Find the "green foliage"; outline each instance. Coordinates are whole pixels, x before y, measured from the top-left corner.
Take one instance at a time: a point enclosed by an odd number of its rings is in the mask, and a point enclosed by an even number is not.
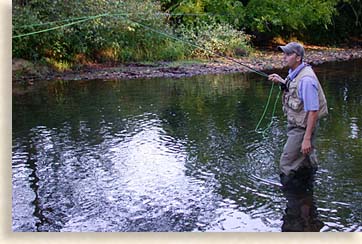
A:
[[[356,45],[361,44],[362,38],[362,5],[361,0],[342,0],[337,3],[336,9],[337,11],[332,20],[332,24],[328,26],[328,29],[322,29],[317,26],[313,26],[305,33],[303,33],[305,39],[311,42],[315,42],[325,44],[338,44],[338,42],[342,42],[347,43],[351,45]]]
[[[362,7],[361,0],[317,0],[313,1],[305,0],[161,0],[163,10],[175,14],[197,14],[193,16],[188,15],[181,17],[176,17],[172,18],[174,24],[193,25],[202,20],[207,21],[207,16],[213,16],[218,23],[222,22],[226,22],[234,28],[251,33],[258,39],[261,37],[266,37],[270,39],[274,37],[281,37],[285,39],[289,39],[295,37],[299,39],[322,44],[341,41],[350,39],[351,36],[361,38],[362,32],[362,27],[361,23],[362,15]]]
[[[239,1],[233,0],[222,0],[224,1],[216,0],[161,0],[163,10],[172,14],[177,14],[181,15],[172,18],[176,24],[183,23],[181,24],[189,25],[199,21],[208,21],[211,19],[208,17],[213,17],[213,20],[219,22],[226,22],[236,27],[238,26],[242,26],[243,20],[244,22],[245,13],[243,4]]]
[[[247,29],[253,31],[257,35],[265,36],[270,38],[282,36],[284,39],[297,38],[300,40],[307,40],[311,35],[310,30],[313,28],[320,31],[327,31],[333,20],[333,17],[336,13],[336,8],[337,0],[315,0],[317,1],[299,0],[250,0],[246,7],[246,21],[245,21]]]
[[[287,1],[283,0],[251,0],[246,7],[246,22],[249,28],[261,32],[272,32],[273,34],[280,35],[292,34],[301,30],[305,30],[312,25],[318,25],[326,27],[330,22],[331,24],[332,16],[335,12],[334,7],[337,1],[333,0],[317,0],[313,1],[303,0],[291,0]]]
[[[317,0],[313,1],[305,0],[162,0],[158,2],[151,0],[120,1],[116,0],[84,0],[64,1],[42,0],[22,0],[13,2],[13,36],[29,33],[77,22],[76,24],[33,35],[13,39],[13,57],[24,58],[30,60],[43,60],[56,66],[63,67],[69,67],[73,64],[92,62],[118,62],[139,61],[172,60],[184,59],[190,57],[209,57],[210,54],[182,42],[166,37],[147,29],[143,25],[171,35],[177,35],[182,38],[218,53],[229,55],[246,54],[250,49],[250,33],[255,37],[265,36],[270,39],[274,37],[280,37],[287,39],[294,37],[298,39],[321,44],[349,40],[353,37],[361,39],[362,31],[362,9],[361,0]],[[79,19],[94,16],[106,13],[110,15],[89,19]]]
[[[177,34],[182,38],[217,52],[226,54],[233,55],[237,49],[242,49],[245,55],[248,48],[247,42],[249,37],[242,32],[235,29],[225,21],[236,18],[230,16],[216,15],[212,17],[204,15],[201,21],[194,21],[195,16],[189,19],[185,18],[183,23],[172,28],[167,21],[166,16],[161,11],[161,4],[150,0],[144,1],[139,0],[126,2],[120,1],[89,0],[67,1],[33,0],[23,4],[16,4],[13,9],[13,32],[14,36],[81,21],[81,22],[39,34],[13,39],[13,56],[34,60],[44,60],[56,67],[69,67],[71,63],[92,62],[118,62],[139,61],[172,60],[184,59],[190,56],[197,57],[206,57],[210,55],[189,45],[152,31],[151,29],[159,31],[173,36]],[[215,0],[209,0],[204,4],[201,0],[196,2],[190,1],[185,1],[178,7],[174,9],[175,13],[201,13],[207,9],[232,12],[232,6],[237,5],[230,0],[219,3]],[[82,21],[82,17],[90,17],[105,13],[110,15]]]
[[[207,4],[205,7],[205,11],[210,12],[208,13],[213,13],[215,18],[221,22],[226,22],[230,24],[232,26],[236,28],[242,29],[244,28],[245,14],[246,14],[245,9],[243,5],[240,1],[230,0],[218,1],[220,0],[207,0]]]
[[[13,39],[12,48],[13,46],[13,57],[22,57],[28,59],[34,60],[39,58],[40,52],[39,48],[40,48],[39,42],[39,38],[35,36],[27,36],[20,39]],[[21,27],[30,23],[38,23],[39,21],[35,13],[32,12],[29,8],[25,8],[21,10],[17,7],[13,8],[13,27],[14,25],[13,35],[20,34],[21,31],[28,32],[35,31],[35,27],[31,26],[25,28]],[[30,42],[34,45],[29,45]],[[21,14],[17,14],[20,12],[21,11]]]
[[[230,25],[226,23],[218,23],[212,18],[208,21],[200,21],[192,25],[187,26],[181,24],[178,28],[179,34],[181,38],[204,48],[212,52],[209,52],[199,48],[195,48],[191,51],[191,55],[195,57],[207,57],[216,56],[212,53],[216,53],[220,55],[234,56],[237,55],[244,55],[248,53],[251,49],[249,45],[250,36],[241,31],[236,30]]]
[[[157,34],[146,30],[141,26],[131,21],[131,19],[155,29],[171,33],[172,30],[160,13],[160,5],[150,0],[144,1],[139,0],[126,2],[120,1],[89,0],[69,1],[34,0],[24,6],[14,5],[13,10],[13,36],[54,27],[73,22],[78,21],[80,17],[91,16],[107,13],[110,15],[89,20],[69,26],[34,35],[13,39],[13,56],[34,60],[46,60],[50,63],[79,63],[78,57],[83,57],[84,62],[94,61],[107,62],[156,60],[163,59],[179,59],[184,57],[183,46]],[[70,21],[59,22],[66,19]]]

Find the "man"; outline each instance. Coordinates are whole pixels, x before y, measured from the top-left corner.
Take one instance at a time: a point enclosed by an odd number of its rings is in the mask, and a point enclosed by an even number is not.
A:
[[[281,181],[284,193],[296,190],[300,184],[300,174],[311,177],[305,181],[313,180],[313,176],[317,167],[317,162],[315,146],[316,129],[319,119],[328,114],[327,104],[323,90],[313,69],[307,64],[303,62],[305,52],[303,46],[295,42],[291,42],[284,46],[280,46],[277,48],[283,52],[283,57],[286,64],[289,68],[289,74],[286,79],[282,79],[278,74],[273,74],[269,75],[269,80],[280,84],[283,91],[283,110],[288,120],[287,133],[288,137],[284,147],[280,160]]]

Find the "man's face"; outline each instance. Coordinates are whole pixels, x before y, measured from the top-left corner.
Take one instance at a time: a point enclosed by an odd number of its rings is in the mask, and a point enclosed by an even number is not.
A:
[[[291,54],[284,53],[283,55],[283,59],[285,63],[289,68],[294,69],[299,65],[301,61],[301,57],[299,56],[295,53],[289,53]]]

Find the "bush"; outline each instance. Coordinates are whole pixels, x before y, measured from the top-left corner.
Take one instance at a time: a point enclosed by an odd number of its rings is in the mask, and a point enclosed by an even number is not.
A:
[[[289,1],[279,0],[251,0],[246,7],[246,23],[250,29],[262,32],[270,33],[274,35],[290,35],[307,29],[311,26],[317,25],[322,28],[331,23],[332,17],[335,12],[335,8],[336,0],[323,0],[307,1],[305,0],[301,1],[293,0]]]
[[[41,54],[41,39],[34,35],[26,36],[21,38],[17,38],[13,39],[12,46],[12,51],[13,57],[26,58],[24,59],[36,60],[40,58]],[[28,33],[36,31],[36,27],[32,26],[22,27],[31,23],[38,23],[40,22],[35,13],[32,12],[29,8],[25,8],[21,9],[18,6],[13,9],[13,35],[18,35],[22,33]]]
[[[164,11],[178,15],[169,17],[175,27],[181,24],[189,26],[196,24],[200,21],[207,21],[208,16],[213,16],[217,23],[229,23],[234,29],[243,30],[255,37],[254,41],[258,45],[263,45],[262,40],[267,43],[275,38],[289,39],[296,39],[315,43],[324,44],[336,43],[341,41],[352,42],[352,39],[360,43],[362,32],[362,9],[361,0],[316,0],[312,1],[304,0],[241,0],[160,0]]]
[[[164,32],[172,33],[172,29],[165,20],[164,15],[160,15],[160,5],[150,0],[143,1],[139,0],[125,2],[121,1],[86,0],[72,1],[33,0],[24,6],[16,3],[13,7],[13,36],[54,27],[77,21],[86,16],[94,16],[106,13],[110,15],[92,19],[62,28],[55,29],[50,31],[19,38],[13,38],[13,57],[35,60],[45,60],[49,63],[62,63],[97,62],[142,61],[164,59],[177,59],[185,57],[182,45],[144,28],[142,24]],[[129,20],[135,20],[138,24]]]
[[[189,45],[189,49],[191,49],[191,55],[194,57],[214,57],[219,55],[234,56],[239,56],[248,54],[251,50],[249,43],[250,35],[245,34],[243,31],[239,31],[233,28],[230,24],[224,23],[217,23],[214,18],[209,18],[209,20],[207,21],[202,20],[191,25],[180,24],[177,31],[180,37],[188,42],[193,43],[203,48],[199,48]]]

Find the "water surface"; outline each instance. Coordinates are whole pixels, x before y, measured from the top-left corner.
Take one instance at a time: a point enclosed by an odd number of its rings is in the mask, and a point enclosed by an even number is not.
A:
[[[13,200],[12,205],[13,231],[102,231],[106,232],[141,231],[280,231],[286,200],[278,186],[279,179],[278,162],[286,136],[286,122],[279,103],[271,128],[264,135],[253,131],[263,111],[271,85],[265,79],[253,74],[230,74],[224,75],[201,76],[182,79],[160,79],[105,81],[57,81],[40,84],[33,90],[18,88],[13,97],[12,168]],[[314,197],[320,220],[325,224],[321,231],[362,231],[362,68],[362,59],[340,63],[331,63],[314,67],[325,90],[330,110],[329,117],[320,123],[318,144],[320,166],[316,176]],[[265,127],[270,119],[271,109],[261,126]],[[277,71],[285,76],[286,70]],[[276,89],[272,97],[276,97]]]

